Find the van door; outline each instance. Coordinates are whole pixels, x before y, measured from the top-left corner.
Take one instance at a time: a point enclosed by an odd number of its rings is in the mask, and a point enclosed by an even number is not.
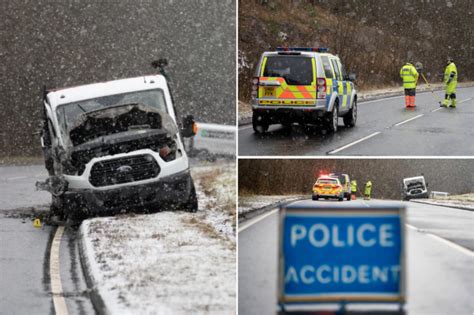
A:
[[[314,106],[316,102],[316,65],[314,57],[292,53],[294,54],[283,54],[267,56],[263,59],[259,77],[258,104],[268,106],[268,105],[303,106]]]

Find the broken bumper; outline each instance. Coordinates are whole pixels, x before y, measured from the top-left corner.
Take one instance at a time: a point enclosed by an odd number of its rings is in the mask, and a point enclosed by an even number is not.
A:
[[[64,195],[64,204],[67,212],[71,212],[82,211],[91,214],[111,214],[134,209],[141,209],[151,211],[157,211],[160,207],[164,205],[185,203],[189,198],[193,186],[190,171],[186,170],[177,174],[161,178],[155,182],[126,186],[104,190],[85,189],[69,190]]]

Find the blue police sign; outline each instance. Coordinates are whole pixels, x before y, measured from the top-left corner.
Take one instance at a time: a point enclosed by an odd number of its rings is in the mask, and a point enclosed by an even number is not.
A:
[[[404,206],[398,203],[374,202],[365,204],[355,203],[322,203],[310,201],[299,201],[280,208],[280,243],[279,298],[280,304],[317,302],[404,302]]]

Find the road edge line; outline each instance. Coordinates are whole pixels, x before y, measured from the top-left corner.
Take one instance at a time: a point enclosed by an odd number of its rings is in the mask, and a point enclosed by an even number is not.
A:
[[[58,226],[54,234],[53,239],[51,243],[49,265],[51,291],[55,313],[55,314],[60,315],[67,315],[68,311],[66,302],[64,298],[62,284],[61,279],[60,260],[59,256],[62,237],[64,233],[64,226]]]
[[[424,114],[420,114],[418,115],[413,117],[398,123],[397,123],[392,126],[396,127],[399,126],[416,119],[420,118],[424,116]]]
[[[456,249],[461,252],[470,256],[474,258],[474,251],[471,250],[464,247],[444,238],[434,234],[430,232],[425,232],[425,230],[421,229],[410,224],[406,223],[405,225],[411,229],[424,234],[439,241],[444,243],[449,246]]]
[[[327,152],[328,155],[331,155],[339,152],[352,146],[361,142],[369,139],[381,133],[381,131],[377,131],[367,136],[355,141],[338,148],[334,150]]]
[[[87,246],[85,242],[85,238],[83,232],[83,225],[87,223],[82,222],[81,226],[77,232],[77,244],[79,252],[79,259],[81,264],[82,270],[89,292],[90,299],[96,313],[100,315],[107,315],[111,314],[110,310],[106,306],[104,300],[100,294],[98,289],[94,278],[91,271],[91,264],[89,259],[85,253],[86,252],[85,247]]]
[[[276,205],[277,208],[268,212],[266,212],[263,214],[252,219],[241,227],[239,223],[239,226],[238,233],[240,233],[257,223],[271,215],[278,211],[279,209],[278,205]]]

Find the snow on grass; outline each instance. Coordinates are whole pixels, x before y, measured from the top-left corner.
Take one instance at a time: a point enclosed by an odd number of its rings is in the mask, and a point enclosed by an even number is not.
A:
[[[111,314],[234,314],[236,310],[235,225],[235,164],[223,164],[212,167],[197,167],[192,171],[198,193],[200,212],[193,214],[179,211],[142,215],[131,214],[113,217],[99,218],[84,221],[80,229],[82,246],[88,271],[97,289]]]
[[[474,210],[474,193],[467,194],[459,195],[454,195],[443,197],[440,196],[435,198],[429,199],[417,199],[416,202],[425,203],[443,206],[453,207],[457,207],[470,210]]]
[[[252,195],[248,196],[239,196],[239,207],[238,205],[239,216],[244,214],[273,204],[300,199],[303,195]]]

